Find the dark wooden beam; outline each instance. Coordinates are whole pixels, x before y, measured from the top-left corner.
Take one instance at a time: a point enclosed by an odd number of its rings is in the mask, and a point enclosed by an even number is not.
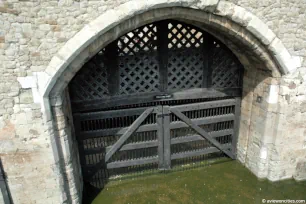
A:
[[[208,88],[212,87],[212,59],[212,53],[213,41],[213,37],[209,34],[205,32],[203,32],[203,43],[202,47],[203,51],[203,80],[202,87],[204,88]]]
[[[104,57],[105,60],[104,61],[107,71],[108,75],[107,82],[108,80],[108,87],[109,93],[111,96],[119,93],[120,86],[119,82],[120,83],[119,77],[120,73],[118,61],[118,41],[116,40],[111,43],[106,47]]]
[[[157,47],[158,55],[160,79],[160,90],[163,92],[167,91],[168,81],[168,51],[169,53],[168,46],[168,21],[160,21],[157,25]]]

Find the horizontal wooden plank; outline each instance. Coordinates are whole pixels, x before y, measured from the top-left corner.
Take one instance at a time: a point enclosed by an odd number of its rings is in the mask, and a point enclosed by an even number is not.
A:
[[[201,118],[195,119],[191,119],[192,122],[197,125],[211,124],[214,123],[227,121],[231,121],[235,119],[235,115],[233,114],[228,114],[224,115],[216,116]],[[188,126],[185,122],[179,121],[175,121],[170,124],[170,129],[174,129],[188,127]]]
[[[124,151],[138,149],[148,148],[153,147],[157,147],[158,145],[158,141],[156,140],[151,141],[139,142],[134,143],[130,143],[122,146],[119,151]],[[84,152],[87,155],[93,154],[97,154],[102,153],[109,150],[112,146],[107,146],[109,147],[100,147],[88,149],[85,149]]]
[[[158,145],[158,141],[156,140],[152,140],[154,141],[149,141],[133,143],[123,145],[119,151],[124,151],[138,149],[154,147],[157,147]],[[193,136],[181,137],[171,139],[171,144],[176,144],[190,142],[202,140],[204,140],[204,138],[199,135],[191,135]],[[96,148],[84,149],[84,153],[87,155],[94,154],[102,153],[109,150],[112,147],[110,146],[106,147],[98,147]],[[233,130],[232,129],[228,129],[226,130],[216,131],[208,133],[213,137],[218,137],[233,134]]]
[[[171,106],[170,109],[171,110],[175,109],[181,112],[196,110],[200,110],[212,108],[224,107],[231,106],[235,105],[236,100],[234,99],[226,99],[224,100],[220,100],[205,102],[189,104],[179,105],[175,106]]]
[[[133,143],[127,144],[122,146],[119,151],[124,151],[138,149],[148,148],[153,147],[157,147],[158,145],[158,141],[156,140],[152,140],[154,141],[149,141]],[[113,146],[109,146],[106,148],[106,152],[107,151]]]
[[[192,120],[187,117],[182,113],[176,109],[174,109],[170,111],[174,114],[187,124],[187,125],[198,133],[220,150],[227,154],[229,157],[233,158],[233,156],[232,152],[228,151],[228,150],[223,148],[219,142],[214,138],[210,136],[207,132],[198,125],[193,122]]]
[[[154,156],[156,157],[150,157],[139,159],[129,160],[125,161],[111,162],[107,164],[107,167],[108,169],[119,168],[131,166],[141,165],[153,163],[157,163],[158,161],[158,156]]]
[[[171,139],[171,144],[177,144],[191,142],[203,140],[205,140],[202,136],[198,135],[191,135],[193,136],[189,136],[179,137]],[[232,133],[235,132],[231,129],[226,129],[228,130],[223,130],[219,131],[209,132],[209,135],[214,138],[222,136],[234,134]]]
[[[117,106],[128,105],[132,105],[144,103],[148,103],[156,101],[169,101],[174,100],[197,99],[213,98],[230,97],[241,97],[241,88],[196,88],[182,91],[164,92],[159,92],[143,93],[133,94],[125,96],[111,96],[101,99],[92,100],[79,102],[71,102],[72,104],[73,112],[81,112],[98,110],[102,108],[108,108]],[[161,95],[163,94],[168,94],[172,95],[172,99],[156,99],[155,96],[157,95]]]
[[[79,116],[81,121],[88,120],[104,119],[108,118],[123,117],[128,116],[139,115],[143,113],[149,107],[141,107],[141,108],[123,109],[119,110],[103,111],[94,112],[84,113],[78,113]]]
[[[183,91],[173,92],[172,95],[173,96],[172,98],[173,100],[192,99],[211,98],[231,97],[240,97],[241,95],[241,88],[193,88],[195,89],[181,90]]]
[[[98,99],[85,101],[75,102],[71,102],[72,104],[73,112],[82,112],[89,111],[98,110],[102,108],[107,108],[126,105],[133,105],[137,104],[150,102],[154,101],[154,96],[158,94],[160,94],[160,92],[153,92],[149,93],[140,93],[123,96],[112,96],[106,97],[102,99]]]
[[[128,127],[124,127],[126,128],[103,129],[102,130],[88,131],[80,132],[79,134],[82,139],[86,139],[105,136],[116,135],[121,135],[125,133],[127,131]],[[215,116],[209,117],[194,119],[192,119],[193,122],[198,125],[209,124],[220,122],[229,121],[234,120],[235,117],[234,114],[229,114],[225,115]],[[143,125],[139,127],[136,131],[136,132],[157,131],[157,127],[158,128],[157,124],[149,124],[147,125]],[[174,129],[187,127],[187,124],[183,122],[179,121],[175,121],[170,124],[170,129]]]
[[[177,159],[181,159],[191,157],[204,155],[206,154],[220,152],[220,150],[218,148],[214,147],[209,147],[211,148],[202,149],[194,151],[183,152],[170,155],[172,160]],[[230,148],[231,146],[230,142],[229,144],[222,145],[223,148]]]
[[[79,133],[81,138],[83,139],[87,139],[92,138],[104,136],[118,135],[122,135],[123,134],[127,131],[128,127],[123,128],[106,129],[91,131],[87,131],[81,132]],[[138,128],[135,132],[141,132],[152,131],[156,131],[157,129],[157,124],[149,124],[147,125],[143,125]]]

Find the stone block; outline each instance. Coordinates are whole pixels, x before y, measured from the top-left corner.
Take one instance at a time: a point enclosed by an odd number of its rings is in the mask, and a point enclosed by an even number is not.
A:
[[[15,114],[15,119],[13,120],[14,124],[23,125],[27,124],[27,120],[26,113],[18,113],[20,114]]]
[[[277,61],[277,62],[280,66],[282,72],[286,74],[286,73],[290,73],[294,72],[297,68],[301,66],[301,62],[300,58],[292,58],[292,57],[279,38],[275,38],[271,43],[268,48],[273,53],[274,57]]]
[[[19,96],[19,103],[24,104],[31,104],[33,103],[33,99],[32,90],[30,89],[25,89],[27,90],[22,90]]]
[[[268,27],[265,23],[262,22],[259,18],[254,16],[248,24],[247,27],[247,29],[263,42],[265,45],[269,45],[274,39],[276,36]]]
[[[218,3],[218,4],[214,13],[217,15],[224,16],[231,18],[234,13],[235,9],[235,5],[230,2],[222,0]]]
[[[231,19],[237,23],[242,26],[247,26],[254,16],[255,15],[253,15],[249,12],[243,8],[239,6],[235,6],[234,8],[234,12],[232,16],[231,15]]]

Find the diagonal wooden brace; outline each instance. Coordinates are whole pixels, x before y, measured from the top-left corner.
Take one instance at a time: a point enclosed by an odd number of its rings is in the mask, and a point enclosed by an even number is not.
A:
[[[224,149],[220,143],[215,139],[211,137],[208,133],[197,125],[192,122],[189,118],[182,113],[176,109],[175,108],[171,108],[170,111],[178,117],[190,127],[192,128],[199,134],[204,138],[210,142],[215,146],[221,151],[228,155],[230,158],[234,159],[234,155],[228,149]]]
[[[127,130],[119,139],[110,149],[106,154],[105,157],[105,162],[107,162],[112,156],[124,143],[138,128],[147,117],[150,113],[151,114],[154,109],[155,108],[149,108],[143,112],[132,124]]]

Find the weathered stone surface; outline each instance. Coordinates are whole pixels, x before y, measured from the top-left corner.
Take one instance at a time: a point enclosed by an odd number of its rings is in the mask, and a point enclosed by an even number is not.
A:
[[[163,15],[197,21],[204,25],[214,24],[215,34],[224,39],[228,46],[235,51],[238,57],[245,67],[241,121],[238,146],[238,159],[248,167],[257,176],[275,181],[293,177],[298,180],[306,179],[305,165],[306,149],[306,42],[305,15],[306,5],[303,1],[243,0],[149,0],[85,1],[62,0],[58,1],[3,1],[0,6],[0,154],[8,174],[10,187],[15,203],[79,203],[82,188],[79,173],[79,163],[70,124],[65,119],[66,115],[71,118],[66,95],[61,93],[74,74],[87,59],[99,48],[100,44],[108,42],[109,38],[119,35],[122,28],[127,29],[132,25],[150,19],[158,18]],[[105,34],[109,29],[127,19],[153,9],[157,10],[120,27],[112,33]],[[185,7],[203,11],[200,15],[189,11],[181,12],[177,9],[159,10],[168,7]],[[65,166],[69,180],[65,180],[60,164]],[[271,76],[267,71],[276,64],[280,72],[273,70]],[[70,187],[70,197],[65,193],[64,182]],[[256,101],[258,96],[264,97],[262,104]],[[50,89],[56,84],[60,88]],[[64,150],[62,159],[59,151]],[[62,140],[56,141],[58,135]],[[49,101],[50,94],[54,94]]]
[[[33,103],[33,99],[32,90],[30,89],[25,89],[27,90],[22,90],[19,96],[19,103],[24,104],[31,104]]]
[[[262,41],[265,45],[269,45],[273,40],[276,37],[274,33],[269,29],[267,25],[262,22],[259,18],[254,16],[251,20],[247,26],[248,31],[249,30]]]

